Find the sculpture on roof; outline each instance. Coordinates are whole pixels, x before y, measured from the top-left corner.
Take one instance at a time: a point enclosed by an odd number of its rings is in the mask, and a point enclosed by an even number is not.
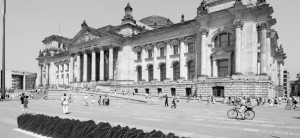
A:
[[[207,0],[203,0],[200,5],[197,9],[197,16],[200,16],[208,13],[206,3],[209,1]]]

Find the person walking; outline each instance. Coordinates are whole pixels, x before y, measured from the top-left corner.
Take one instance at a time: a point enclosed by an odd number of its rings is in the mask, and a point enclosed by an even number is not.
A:
[[[171,108],[177,109],[176,108],[176,100],[174,96],[172,98],[172,104]]]
[[[20,96],[21,105],[22,113],[23,115],[24,113],[24,105],[25,93],[22,93]]]
[[[27,94],[24,98],[24,107],[22,113],[23,114],[27,114],[28,110],[28,105],[29,101],[28,100],[29,96]]]
[[[98,103],[100,107],[101,101],[101,95],[99,95]]]
[[[91,105],[95,106],[95,100],[92,94],[91,96]]]
[[[86,94],[84,97],[85,106],[88,106],[88,96]]]
[[[109,106],[109,99],[106,94],[105,97],[103,99],[103,105],[105,106]]]
[[[165,96],[165,106],[168,106],[168,97],[166,93]]]
[[[63,113],[66,114],[68,113],[68,103],[69,99],[66,95],[66,94],[65,92],[64,96],[61,97],[61,103],[63,107]]]

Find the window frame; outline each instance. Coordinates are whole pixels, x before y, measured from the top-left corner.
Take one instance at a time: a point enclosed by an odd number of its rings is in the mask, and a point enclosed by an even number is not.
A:
[[[148,51],[148,58],[153,58],[153,50],[151,49],[149,50]]]
[[[148,68],[148,80],[150,83],[153,79],[153,65],[149,65]]]
[[[179,45],[175,44],[177,45],[173,45],[173,55],[178,55],[179,53]]]
[[[141,51],[140,51],[138,52],[137,53],[137,60],[141,60]]]
[[[163,47],[161,48],[160,49],[160,57],[164,57],[165,55],[165,48]]]

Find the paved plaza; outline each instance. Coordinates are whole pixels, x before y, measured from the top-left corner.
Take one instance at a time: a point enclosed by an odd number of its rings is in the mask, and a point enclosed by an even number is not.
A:
[[[69,105],[70,114],[64,115],[62,112],[61,102],[57,100],[29,100],[29,113],[44,114],[52,116],[59,116],[63,118],[73,118],[83,120],[94,120],[96,123],[101,122],[108,122],[115,125],[134,127],[150,131],[154,129],[160,130],[166,134],[172,132],[179,136],[203,138],[216,137],[238,137],[236,138],[245,137],[272,137],[295,138],[300,137],[300,111],[291,110],[289,111],[285,110],[283,105],[276,107],[262,106],[264,107],[255,107],[254,109],[256,113],[254,120],[243,120],[229,119],[226,114],[228,110],[233,107],[219,103],[208,105],[205,103],[196,103],[192,102],[188,103],[181,99],[181,104],[175,109],[163,106],[164,101],[159,101],[159,104],[153,105],[114,98],[111,98],[111,105],[107,107],[97,105],[93,106],[84,106],[83,101],[75,101]],[[17,128],[17,116],[21,114],[20,103],[19,101],[0,102],[0,137],[33,137],[14,130]]]

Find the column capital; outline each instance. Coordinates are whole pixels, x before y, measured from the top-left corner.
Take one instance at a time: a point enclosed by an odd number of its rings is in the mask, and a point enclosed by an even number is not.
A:
[[[262,23],[257,24],[257,30],[259,31],[266,30],[269,26],[270,25],[266,22],[262,22]]]
[[[171,44],[171,40],[166,40],[164,41],[166,45],[170,45]]]
[[[208,29],[208,28],[203,27],[201,28],[200,29],[200,33],[203,35],[208,35],[209,30]]]
[[[242,20],[238,19],[236,21],[235,19],[233,23],[235,27],[235,28],[239,28],[243,29],[244,22]]]

